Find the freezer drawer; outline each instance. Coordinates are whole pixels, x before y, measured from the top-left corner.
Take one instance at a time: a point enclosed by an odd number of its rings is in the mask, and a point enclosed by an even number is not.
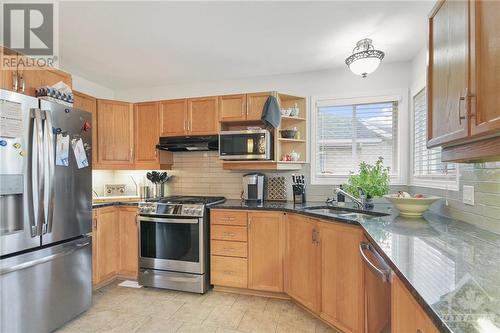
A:
[[[91,304],[92,287],[91,282],[91,244],[92,240],[90,236],[85,236],[76,240],[14,257],[0,260],[1,317],[0,332],[51,332],[89,308]]]

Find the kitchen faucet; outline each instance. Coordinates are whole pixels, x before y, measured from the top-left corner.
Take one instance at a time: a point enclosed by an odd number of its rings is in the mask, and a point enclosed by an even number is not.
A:
[[[358,191],[360,199],[358,199],[349,193],[338,187],[334,189],[334,195],[341,194],[351,199],[356,206],[360,209],[365,209],[366,207],[366,192],[360,187],[358,187]],[[329,202],[333,202],[333,198],[332,200]],[[328,201],[327,199],[327,203],[329,203]]]

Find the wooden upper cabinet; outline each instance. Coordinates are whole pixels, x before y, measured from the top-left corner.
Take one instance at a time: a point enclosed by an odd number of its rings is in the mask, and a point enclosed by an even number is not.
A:
[[[500,1],[480,1],[471,1],[471,17],[475,18],[471,25],[472,37],[472,42],[471,49],[474,50],[471,73],[472,78],[473,96],[477,97],[471,99],[471,136],[484,135],[488,135],[500,132],[500,17]]]
[[[138,272],[138,226],[136,221],[137,209],[134,207],[120,207],[118,214],[119,233],[120,263],[119,272],[121,276],[126,276],[132,278],[137,278]]]
[[[246,103],[246,94],[239,94],[237,95],[219,96],[219,114],[221,122],[240,121],[246,120],[246,112],[247,108]]]
[[[391,286],[391,333],[409,332],[430,333],[438,333],[439,331],[414,299],[410,293],[405,287],[402,282],[398,277],[394,276]]]
[[[268,92],[258,93],[247,94],[247,113],[246,120],[260,120],[262,115],[263,108],[268,98],[272,93]]]
[[[433,10],[429,19],[429,54],[428,77],[428,146],[433,147],[468,137],[468,126],[467,111],[470,99],[469,72],[469,24],[469,1],[462,1],[443,0],[438,2]]]
[[[0,88],[13,91],[17,91],[18,86],[17,73],[17,61],[18,55],[14,51],[4,47],[0,45],[0,54],[1,58],[0,67],[1,71],[0,72]],[[6,61],[10,66],[3,66]]]
[[[73,107],[76,109],[83,110],[88,112],[95,113],[96,112],[97,104],[97,100],[95,97],[73,90],[74,100]]]
[[[251,289],[275,292],[283,292],[283,272],[285,241],[285,236],[284,213],[258,212],[250,212],[248,215],[248,287]]]
[[[73,90],[74,100],[73,107],[77,109],[86,111],[92,113],[92,129],[91,127],[92,135],[92,166],[97,167],[98,156],[97,151],[98,151],[97,134],[97,111],[96,113],[97,105],[97,100],[95,97]]]
[[[218,134],[219,130],[218,101],[218,97],[203,97],[199,98],[188,99],[188,135],[214,135]]]
[[[37,95],[35,89],[44,86],[51,86],[61,81],[68,85],[71,89],[72,85],[72,80],[71,75],[58,69],[53,68],[49,69],[33,70],[33,67],[35,67],[34,60],[25,56],[20,56],[20,59],[18,63],[18,69],[17,73],[19,81],[19,92],[28,95],[33,96]]]
[[[134,152],[136,167],[141,166],[148,168],[159,168],[158,153],[156,146],[159,141],[159,128],[160,121],[159,106],[159,102],[149,102],[145,103],[139,103],[135,104],[134,117],[134,125],[135,131],[134,135],[135,139]]]
[[[298,215],[290,214],[287,217],[287,234],[285,254],[285,292],[306,307],[315,312],[319,311],[319,293],[318,254],[318,246],[315,241],[316,223],[314,220]]]
[[[97,104],[98,148],[98,163],[101,165],[133,165],[134,161],[133,151],[134,145],[134,118],[132,105],[130,103],[115,101],[98,99]]]
[[[363,234],[361,228],[326,222],[319,222],[318,227],[321,256],[321,298],[320,317],[339,328],[344,332],[364,332],[364,304],[363,263],[359,253],[359,245],[363,238]]]
[[[159,102],[161,127],[160,134],[162,136],[181,136],[187,134],[187,99],[178,99],[176,100],[171,100],[163,101]]]
[[[96,228],[96,233],[97,237],[95,250],[96,250],[96,257],[97,279],[96,284],[112,278],[117,273],[119,266],[119,237],[118,212],[115,206],[97,209]]]

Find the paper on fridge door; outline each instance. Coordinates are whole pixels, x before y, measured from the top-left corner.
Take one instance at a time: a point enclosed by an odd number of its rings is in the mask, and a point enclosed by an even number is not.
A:
[[[56,139],[56,165],[61,166],[66,166],[66,168],[69,164],[69,136],[67,135],[57,134]]]
[[[78,168],[80,169],[89,166],[82,139],[80,138],[78,139],[73,139],[72,142],[72,148],[74,153]]]
[[[20,103],[12,102],[4,100],[0,100],[0,137],[14,138],[23,137],[23,114],[22,109]]]

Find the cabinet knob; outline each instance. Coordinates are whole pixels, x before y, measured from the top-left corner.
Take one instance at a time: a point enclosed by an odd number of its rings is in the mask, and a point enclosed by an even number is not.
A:
[[[18,90],[18,76],[17,72],[14,71],[12,75],[12,82],[13,90],[17,92]]]

